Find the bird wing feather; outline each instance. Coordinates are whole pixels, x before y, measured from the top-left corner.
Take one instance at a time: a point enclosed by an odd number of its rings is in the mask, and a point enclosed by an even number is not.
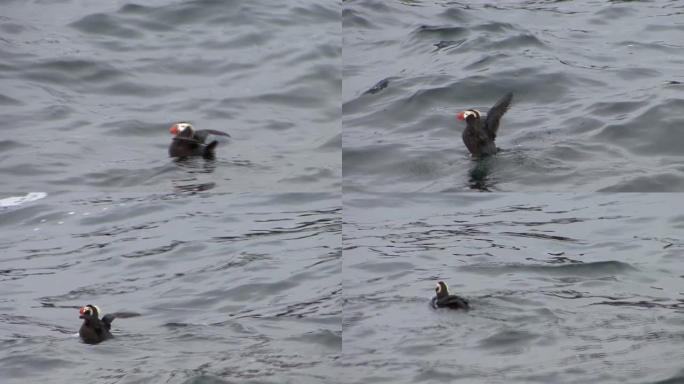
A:
[[[495,139],[498,129],[500,120],[509,108],[513,97],[513,93],[509,92],[496,102],[496,103],[489,111],[486,118],[485,125],[485,129],[492,139]]]
[[[110,330],[111,328],[111,324],[115,318],[116,316],[113,314],[108,314],[102,317],[102,322],[107,330]]]

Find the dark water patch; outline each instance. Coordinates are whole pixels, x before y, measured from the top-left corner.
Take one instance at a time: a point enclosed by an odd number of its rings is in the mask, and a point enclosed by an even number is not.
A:
[[[227,381],[215,376],[203,374],[198,374],[197,376],[189,378],[181,383],[186,384],[230,384],[234,381]]]
[[[121,257],[126,258],[141,258],[145,257],[162,255],[171,252],[179,246],[185,243],[182,241],[177,241],[173,240],[168,244],[148,249],[136,251],[128,254],[121,255]]]
[[[357,28],[372,29],[376,28],[372,22],[368,19],[363,16],[360,12],[346,8],[344,8],[342,12],[342,23],[343,29],[353,27]]]
[[[330,139],[325,141],[319,148],[319,149],[326,150],[337,149],[342,147],[342,134],[337,134],[339,135],[336,135]]]
[[[385,144],[383,145],[371,145],[364,148],[357,148],[354,150],[345,151],[344,156],[344,161],[343,165],[345,169],[352,170],[361,167],[367,172],[379,173],[383,172],[384,165],[393,164],[393,160],[386,155],[393,152],[399,155],[399,151],[402,146],[394,144]]]
[[[676,384],[680,383],[684,381],[684,370],[680,370],[679,372],[670,377],[666,379],[655,381],[653,381],[653,384]]]
[[[422,372],[414,377],[415,382],[421,382],[425,381],[428,382],[432,381],[445,382],[454,382],[465,377],[468,377],[468,375],[464,375],[460,371],[458,374],[446,371],[444,368],[438,367],[430,367],[422,370]],[[378,381],[369,381],[372,382],[385,382],[385,380],[380,380]]]
[[[493,42],[483,48],[490,49],[499,49],[497,50],[514,49],[524,47],[546,47],[546,44],[545,44],[535,36],[530,34],[519,34],[521,35],[511,36],[499,41]]]
[[[607,275],[617,275],[636,271],[636,268],[627,263],[616,261],[602,261],[598,262],[590,262],[553,265],[523,264],[487,265],[471,265],[460,267],[462,270],[491,275],[499,275],[507,273],[516,272],[522,273],[527,272],[554,275],[573,275],[585,277],[593,277]]]
[[[367,262],[361,264],[351,265],[352,268],[357,268],[372,272],[384,272],[389,273],[395,271],[406,271],[414,269],[415,266],[411,263],[399,262]]]
[[[447,7],[438,15],[448,20],[457,21],[455,22],[463,23],[469,20],[469,13],[467,10],[456,7]]]
[[[607,301],[592,303],[592,305],[598,305],[621,306],[625,306],[643,308],[655,308],[676,309],[680,309],[684,308],[684,303],[666,304],[643,300],[639,301],[622,301],[618,300],[616,301]]]
[[[3,21],[0,25],[0,30],[9,34],[19,34],[27,30],[28,29],[26,26],[15,23],[11,21],[5,22]]]
[[[0,140],[0,152],[3,152],[15,150],[21,148],[28,147],[28,145],[12,140]]]
[[[624,119],[626,114],[629,114],[638,110],[643,107],[643,102],[625,102],[616,101],[612,102],[602,102],[596,103],[590,107],[590,112],[595,115],[601,117],[606,116],[619,115],[615,117],[619,119]]]
[[[98,229],[91,232],[87,232],[73,235],[74,238],[83,237],[111,237],[127,233],[134,233],[138,231],[156,228],[159,227],[159,223],[149,223],[145,224],[140,224],[128,226],[109,226],[106,228]]]
[[[34,269],[30,270],[26,269],[12,269],[0,270],[0,282],[8,281],[19,280],[27,277],[34,276],[54,275],[58,272],[53,271],[48,268],[42,268],[40,269]]]
[[[293,19],[298,23],[303,23],[309,25],[313,25],[326,22],[339,22],[340,15],[339,11],[336,7],[332,7],[328,5],[314,4],[309,4],[306,6],[298,6],[294,7],[289,10],[290,15],[293,15]]]
[[[334,179],[337,175],[329,169],[322,169],[312,168],[307,171],[312,172],[308,174],[293,177],[283,178],[279,181],[288,182],[303,182],[316,181],[327,178],[330,179]]]
[[[227,2],[214,0],[197,0],[188,3],[180,4],[174,4],[164,7],[164,12],[158,16],[164,20],[169,20],[175,23],[195,23],[220,13],[224,13],[227,11],[234,11],[243,16],[250,13],[257,15],[261,13],[255,8],[249,7],[240,7],[240,2],[231,1]]]
[[[506,33],[510,31],[514,31],[519,30],[515,26],[509,23],[503,22],[485,22],[477,25],[472,28],[474,30],[487,32],[500,33]]]
[[[653,80],[654,78],[658,78],[662,76],[661,70],[634,66],[634,67],[617,69],[615,72],[621,79],[629,81],[637,79],[646,79]]]
[[[126,81],[121,81],[105,87],[97,92],[109,95],[133,96],[148,97],[159,96],[182,90],[181,87],[140,85],[139,83]]]
[[[619,144],[631,149],[636,153],[644,155],[663,154],[680,154],[680,148],[677,144],[680,140],[684,140],[684,134],[679,128],[684,122],[684,118],[669,115],[669,111],[684,108],[684,99],[670,99],[659,105],[648,109],[636,117],[622,124],[610,124],[605,127],[597,134],[597,138]],[[646,126],[651,135],[649,140],[644,140],[641,133]]]
[[[271,34],[261,31],[257,32],[248,32],[235,36],[231,36],[231,40],[219,41],[207,41],[202,43],[201,46],[208,49],[228,49],[241,47],[267,44],[272,38]]]
[[[501,234],[518,237],[528,237],[549,240],[568,242],[577,242],[577,240],[569,237],[555,235],[551,235],[542,233],[528,232],[502,232]]]
[[[480,341],[479,346],[483,348],[495,348],[499,349],[514,346],[519,354],[521,346],[528,344],[541,337],[541,335],[534,334],[529,332],[516,330],[502,330]]]
[[[9,106],[20,106],[25,104],[21,101],[5,95],[1,94],[0,95],[0,105]]]
[[[453,40],[454,38],[461,37],[468,33],[468,29],[461,27],[440,26],[422,25],[415,30],[414,34],[419,37],[424,37],[435,38],[441,40]]]
[[[165,133],[168,131],[168,127],[157,123],[151,123],[138,120],[133,120],[129,119],[127,120],[121,120],[108,122],[101,124],[103,131],[106,135],[131,137],[132,136],[159,136],[160,133]]]
[[[264,127],[265,128],[270,130],[279,131],[291,129],[295,127],[296,125],[295,123],[287,121],[278,121],[273,120],[265,122]]]
[[[649,192],[653,193],[662,192],[676,192],[681,191],[684,186],[684,182],[678,173],[671,172],[645,176],[641,176],[629,177],[611,186],[598,190],[601,192]]]
[[[118,13],[129,14],[133,14],[144,15],[149,14],[154,11],[154,8],[138,4],[130,3],[124,5],[119,9]]]
[[[5,367],[5,373],[8,379],[14,378],[18,379],[23,378],[30,374],[34,375],[38,373],[49,372],[59,368],[70,367],[76,367],[78,364],[62,358],[50,358],[42,356],[33,356],[30,354],[15,354],[0,359],[0,364]],[[37,365],[34,367],[28,367],[23,363],[28,360]]]
[[[443,40],[436,43],[432,45],[436,47],[436,50],[439,50],[444,49],[450,47],[457,47],[465,42],[465,40],[451,40],[447,41]]]
[[[137,30],[126,26],[127,23],[122,18],[107,14],[100,13],[88,15],[75,22],[71,23],[70,26],[82,32],[89,34],[106,36],[129,39],[142,38],[143,34]]]
[[[551,264],[579,264],[584,263],[583,261],[566,257],[564,256],[560,256],[561,252],[556,254],[558,255],[548,259],[538,259],[530,257],[526,258],[526,260],[530,261],[546,263]]]
[[[374,94],[378,93],[386,88],[389,84],[389,78],[388,78],[381,80],[369,89],[368,90],[363,93],[365,94]]]
[[[293,107],[309,107],[314,104],[318,104],[322,101],[318,96],[319,92],[315,88],[299,87],[298,89],[292,90],[285,93],[269,93],[260,95],[257,99],[257,101]]]
[[[611,21],[626,18],[626,17],[638,15],[639,13],[636,9],[628,7],[613,6],[600,9],[596,12],[594,18],[589,19],[589,23],[594,24],[603,25],[610,23],[607,21]]]
[[[88,83],[107,82],[125,77],[126,73],[116,68],[111,64],[97,61],[77,59],[65,60],[51,60],[35,64],[23,69],[24,73],[23,77],[28,79],[45,81],[60,84],[66,84],[84,82]]]
[[[70,106],[62,104],[58,102],[47,106],[42,106],[41,108],[26,119],[26,121],[50,121],[50,123],[55,123],[61,120],[67,120],[74,115],[77,115],[76,110]]]
[[[507,58],[509,55],[505,53],[499,53],[493,54],[488,53],[483,55],[483,56],[475,59],[475,61],[465,66],[464,69],[469,70],[485,69],[488,68],[497,61]]]

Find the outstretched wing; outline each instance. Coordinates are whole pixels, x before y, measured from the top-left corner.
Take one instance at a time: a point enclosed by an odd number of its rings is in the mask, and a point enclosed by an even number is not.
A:
[[[208,129],[206,130],[198,130],[195,132],[196,136],[201,136],[203,141],[207,139],[205,138],[210,134],[218,136],[224,136],[229,137],[231,136],[227,133],[221,131]]]
[[[485,129],[493,140],[496,136],[499,125],[500,120],[505,113],[509,109],[514,93],[510,92],[502,97],[489,111],[486,118],[485,125]]]
[[[102,320],[103,326],[104,324],[105,329],[109,331],[111,328],[111,324],[113,320],[114,320],[116,316],[113,314],[106,314],[108,315],[103,316]]]

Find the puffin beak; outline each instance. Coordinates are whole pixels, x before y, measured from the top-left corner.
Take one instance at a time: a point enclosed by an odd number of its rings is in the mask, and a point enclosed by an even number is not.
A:
[[[456,117],[458,120],[463,121],[464,119],[464,112],[461,112],[457,114]]]
[[[176,124],[174,124],[169,128],[169,132],[174,135],[177,135],[178,133],[178,128]]]

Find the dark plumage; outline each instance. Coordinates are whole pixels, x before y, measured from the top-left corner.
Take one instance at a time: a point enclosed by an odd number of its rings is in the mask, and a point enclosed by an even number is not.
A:
[[[214,140],[209,143],[205,143],[209,135],[222,136],[231,137],[226,133],[214,130],[194,130],[194,128],[190,123],[180,122],[171,126],[169,131],[175,136],[169,148],[169,155],[172,157],[202,156],[206,158],[212,158],[214,155],[214,151],[219,141]]]
[[[461,297],[454,295],[449,295],[448,288],[445,282],[439,281],[435,289],[436,293],[436,296],[432,298],[431,303],[432,307],[436,309],[439,308],[462,309],[466,310],[470,308],[469,304],[467,300]]]
[[[498,150],[495,144],[496,136],[501,118],[509,108],[513,97],[513,93],[508,93],[499,100],[489,111],[483,123],[480,112],[472,108],[456,115],[459,120],[465,120],[467,125],[462,134],[463,141],[473,157],[482,157],[495,154]]]
[[[102,319],[99,318],[99,307],[89,304],[79,309],[80,317],[84,321],[79,330],[79,335],[84,342],[88,344],[96,344],[113,337],[110,332],[111,324],[115,317],[113,314],[108,314],[102,317]]]

